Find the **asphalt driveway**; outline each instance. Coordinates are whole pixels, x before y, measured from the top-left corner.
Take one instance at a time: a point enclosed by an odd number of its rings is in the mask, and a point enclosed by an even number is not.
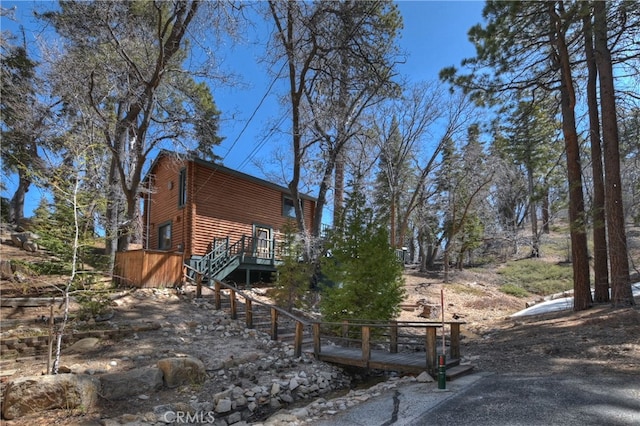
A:
[[[463,426],[520,426],[553,425],[572,426],[595,425],[628,426],[640,424],[640,371],[638,375],[602,377],[588,376],[574,377],[562,375],[544,375],[530,376],[507,374],[478,373],[448,382],[446,391],[437,389],[437,384],[414,384],[390,391],[366,402],[338,414],[325,421],[313,423],[322,426],[430,425]]]

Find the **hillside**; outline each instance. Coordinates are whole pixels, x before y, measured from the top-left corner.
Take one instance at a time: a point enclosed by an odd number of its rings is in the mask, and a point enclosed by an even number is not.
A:
[[[491,265],[453,272],[451,283],[443,284],[440,273],[421,273],[408,265],[405,271],[406,298],[399,320],[441,319],[440,298],[444,297],[444,318],[465,321],[461,351],[465,361],[473,363],[478,371],[522,373],[615,374],[640,375],[640,298],[636,298],[636,307],[616,310],[606,305],[579,312],[566,311],[532,317],[509,318],[512,314],[541,299],[538,295],[518,297],[503,293],[500,288],[504,278],[498,272],[503,265]],[[185,294],[177,294],[173,289],[119,289],[113,301],[109,323],[116,327],[126,324],[159,323],[160,329],[142,330],[121,341],[105,340],[88,352],[63,353],[62,365],[69,367],[80,365],[89,369],[115,371],[145,364],[157,353],[186,353],[230,361],[245,351],[254,355],[252,359],[269,357],[275,349],[261,344],[251,348],[245,336],[229,337],[222,346],[210,332],[212,322],[219,325],[221,318],[208,303],[196,303],[193,288],[188,288]],[[182,393],[163,391],[149,401],[122,401],[102,408],[109,410],[109,417],[129,413],[143,412],[164,401],[174,401],[178,398],[204,398],[228,386],[232,380],[239,382],[243,380],[219,376],[200,389],[187,389]],[[49,308],[20,308],[2,307],[2,337],[41,332],[46,326],[37,319],[49,315]],[[63,282],[64,277],[30,275],[25,270],[17,279],[1,281],[2,298],[51,294],[51,285]],[[43,357],[13,357],[3,354],[0,366],[3,372],[2,383],[20,376],[40,374],[46,368]],[[3,261],[15,259],[33,263],[48,258],[43,252],[29,253],[7,244],[7,235],[2,235],[1,256]],[[640,231],[629,241],[636,259],[640,259]],[[60,424],[66,424],[68,413],[58,412],[44,417],[48,423],[51,415]],[[318,364],[292,364],[287,369],[323,369]],[[14,425],[31,424],[44,418],[6,422]],[[557,253],[553,253],[539,262],[558,263]],[[83,327],[102,327],[101,323],[89,321]],[[265,295],[262,290],[254,290],[256,295]]]

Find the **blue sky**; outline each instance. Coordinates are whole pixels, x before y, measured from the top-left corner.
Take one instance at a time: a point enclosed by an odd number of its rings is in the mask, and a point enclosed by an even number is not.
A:
[[[440,69],[452,65],[459,66],[461,60],[474,55],[475,51],[473,45],[468,41],[467,32],[474,25],[482,21],[481,13],[484,5],[484,1],[399,1],[398,4],[405,23],[399,45],[409,56],[406,63],[399,66],[400,73],[405,75],[413,82],[437,80]],[[272,144],[260,145],[264,131],[264,123],[279,117],[283,113],[275,105],[276,100],[274,93],[267,99],[240,138],[237,137],[266,92],[270,81],[265,73],[264,65],[256,64],[253,58],[263,53],[240,47],[234,50],[234,56],[228,66],[235,62],[241,65],[236,69],[241,69],[249,64],[255,64],[243,76],[254,87],[250,90],[217,90],[215,94],[217,104],[223,112],[238,111],[233,122],[224,121],[222,125],[222,134],[226,138],[218,153],[225,158],[224,162],[226,166],[256,175],[261,174],[247,158],[248,153],[258,160],[262,157],[271,155]]]
[[[286,141],[265,140],[265,125],[271,120],[279,118],[282,114],[276,103],[276,97],[280,88],[276,85],[259,108],[260,101],[266,93],[271,80],[266,74],[265,66],[255,60],[264,53],[255,47],[237,46],[226,55],[225,66],[240,74],[247,88],[213,88],[215,100],[223,115],[220,134],[226,139],[216,152],[223,158],[226,166],[259,177],[263,177],[261,170],[253,162],[268,158],[272,155],[275,143],[286,143]],[[468,28],[482,21],[481,13],[484,1],[398,1],[398,5],[403,16],[404,26],[399,44],[409,55],[406,63],[400,66],[399,71],[412,82],[437,80],[440,69],[452,65],[459,65],[461,60],[474,55],[474,49],[467,37]],[[32,1],[3,1],[2,8],[16,7],[15,16],[18,23],[2,18],[2,30],[9,29],[15,32],[18,24],[25,25],[28,39],[32,37],[30,30],[33,26],[30,12],[34,5],[39,9],[56,2]],[[33,187],[28,194],[25,216],[30,216],[42,194]],[[1,195],[10,199],[17,180],[12,176],[3,176],[3,181],[8,190]],[[256,116],[249,120],[254,111]]]

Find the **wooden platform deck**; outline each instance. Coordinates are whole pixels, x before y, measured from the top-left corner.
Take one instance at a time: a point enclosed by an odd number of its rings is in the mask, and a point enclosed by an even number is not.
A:
[[[407,373],[418,374],[424,371],[429,371],[427,364],[427,357],[425,352],[414,352],[392,353],[380,350],[372,350],[368,361],[362,359],[362,351],[358,348],[349,348],[332,345],[327,345],[322,347],[322,352],[317,354],[317,358],[323,361],[339,365],[388,371],[395,371]],[[461,375],[469,372],[473,369],[473,365],[459,365],[460,359],[447,359],[447,379],[450,380]]]

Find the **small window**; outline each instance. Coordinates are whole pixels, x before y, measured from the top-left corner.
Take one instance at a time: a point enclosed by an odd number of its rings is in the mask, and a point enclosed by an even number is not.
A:
[[[186,174],[186,169],[182,169],[180,172],[179,177],[179,183],[178,187],[179,191],[178,196],[178,206],[180,207],[184,207],[186,203],[187,199],[187,195]]]
[[[294,202],[292,198],[290,197],[284,196],[283,199],[283,216],[286,217],[291,218],[295,218],[296,216]]]
[[[167,223],[158,227],[159,231],[158,248],[161,250],[169,250],[171,247],[171,223]]]

